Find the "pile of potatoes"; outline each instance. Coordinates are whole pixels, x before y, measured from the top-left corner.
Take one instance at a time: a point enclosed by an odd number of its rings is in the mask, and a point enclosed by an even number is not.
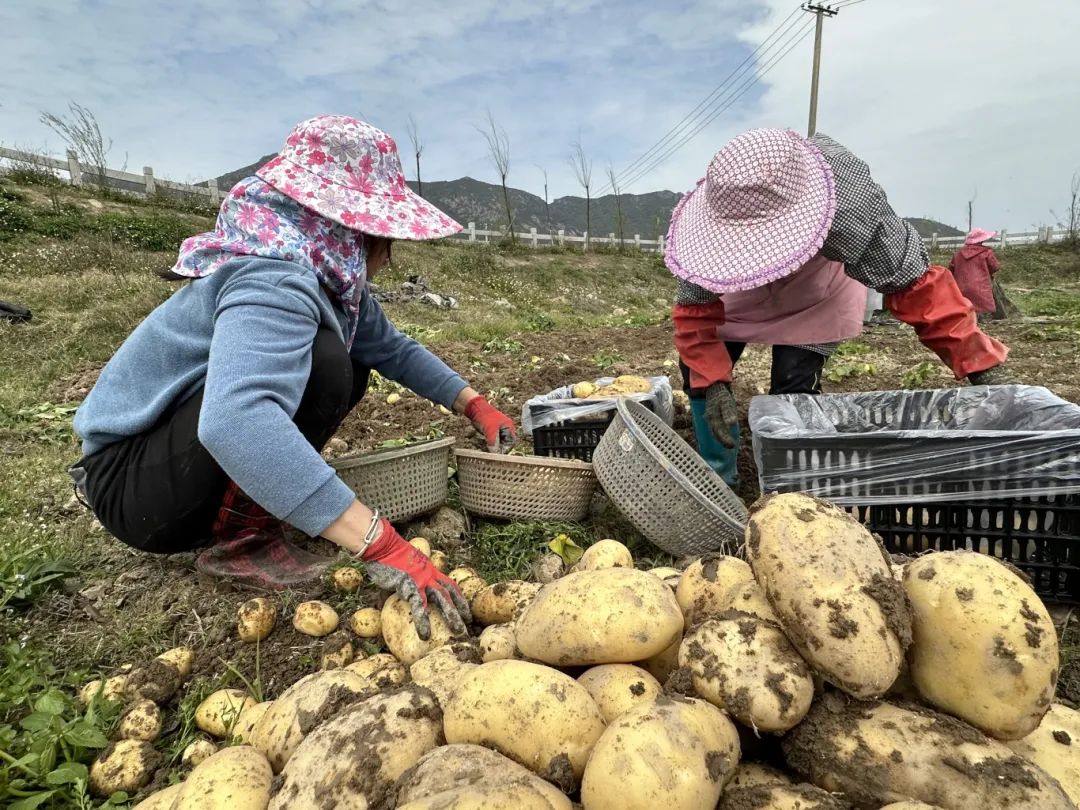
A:
[[[777,495],[757,503],[748,522],[744,559],[710,554],[683,567],[639,570],[627,548],[613,539],[591,544],[575,566],[543,565],[545,583],[520,580],[488,584],[470,567],[449,571],[471,600],[477,634],[455,639],[444,621],[433,614],[431,639],[419,639],[406,605],[392,595],[379,610],[365,607],[346,622],[353,633],[388,650],[365,658],[361,649],[344,665],[331,660],[265,704],[240,693],[212,694],[200,709],[199,726],[227,746],[197,763],[184,782],[145,798],[139,810],[344,808],[602,810],[799,810],[1015,808],[1076,809],[1080,796],[1080,713],[1053,702],[1058,662],[1057,639],[1048,612],[1020,575],[990,557],[963,551],[933,553],[897,564],[865,528],[827,502],[800,495]]]
[[[584,381],[574,384],[571,388],[571,394],[576,399],[609,399],[638,394],[646,394],[652,391],[652,384],[643,377],[635,375],[624,375],[614,378],[611,382],[601,384],[596,382]]]

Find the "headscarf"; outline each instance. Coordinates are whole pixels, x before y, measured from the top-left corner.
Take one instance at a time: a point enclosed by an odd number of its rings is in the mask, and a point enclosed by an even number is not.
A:
[[[200,278],[211,274],[236,256],[256,256],[293,262],[314,272],[322,286],[343,309],[347,317],[346,348],[351,347],[355,335],[362,298],[366,285],[366,265],[367,247],[364,234],[349,229],[304,207],[253,175],[239,182],[223,202],[217,218],[215,230],[190,237],[182,243],[173,273],[190,278]]]

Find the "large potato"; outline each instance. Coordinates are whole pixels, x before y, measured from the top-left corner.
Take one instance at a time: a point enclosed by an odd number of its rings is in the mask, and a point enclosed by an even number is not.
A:
[[[825,790],[841,792],[858,807],[876,807],[900,800],[917,800],[949,810],[1024,808],[1028,810],[1075,810],[1073,805],[1056,781],[1034,765],[966,723],[922,707],[845,700],[836,692],[815,703],[805,720],[785,736],[782,745],[787,763],[793,770]]]
[[[704,701],[661,696],[651,703],[633,708],[612,722],[597,742],[584,773],[581,796],[585,810],[694,810],[715,807],[725,784],[734,771],[740,756],[738,731],[722,712]]]
[[[651,675],[640,667],[629,664],[606,664],[592,667],[578,677],[578,682],[586,688],[596,703],[606,723],[611,723],[614,719],[635,706],[653,702],[662,692],[661,684]]]
[[[154,793],[133,807],[132,810],[172,810],[175,801],[183,787],[182,783],[167,787]]]
[[[910,674],[915,687],[926,702],[971,724],[997,739],[1017,739],[1035,730],[1054,696],[1059,663],[1058,646],[1054,625],[1043,603],[1023,580],[991,556],[969,551],[930,553],[905,566],[904,587],[912,608],[914,640],[909,654]]]
[[[400,685],[405,682],[407,675],[407,670],[398,660],[388,653],[380,653],[348,665],[344,669],[361,677],[367,686],[374,689],[381,689]]]
[[[473,619],[483,626],[513,622],[518,614],[532,601],[542,587],[538,584],[521,580],[510,580],[483,587],[470,602]]]
[[[268,599],[264,597],[258,597],[248,600],[239,606],[237,613],[237,632],[240,639],[246,642],[256,642],[261,641],[268,637],[273,630],[277,620],[278,612],[276,606]]]
[[[267,761],[259,752],[249,746],[237,746],[224,749],[206,759],[190,773],[171,810],[266,810],[270,795],[273,774]]]
[[[321,723],[331,718],[345,706],[371,691],[371,683],[355,673],[343,669],[322,671],[302,678],[280,695],[256,723],[251,739],[254,747],[266,757],[275,773],[280,772],[303,739]]]
[[[422,756],[414,769],[404,775],[398,785],[397,807],[430,810],[504,810],[510,808],[520,810],[571,810],[570,800],[556,788],[509,758],[481,746],[469,744],[450,744],[435,749]]]
[[[447,742],[481,744],[493,748],[568,791],[579,782],[592,747],[604,729],[603,717],[587,690],[567,675],[545,666],[519,660],[501,660],[483,664],[468,673],[444,708],[444,728]]]
[[[240,689],[222,689],[209,694],[198,706],[195,713],[195,723],[200,730],[215,737],[222,738],[229,736],[235,727],[242,712],[256,705],[256,701]]]
[[[137,740],[120,740],[109,745],[101,751],[89,770],[89,787],[92,794],[104,799],[117,792],[135,793],[150,782],[154,773],[162,762],[162,757],[149,742]]]
[[[758,616],[769,621],[777,621],[775,614],[757,583],[749,565],[739,558],[717,554],[708,554],[688,566],[679,579],[676,589],[676,597],[688,627],[707,618],[720,615],[732,609]]]
[[[898,676],[910,638],[910,617],[903,590],[893,577],[888,560],[878,541],[847,513],[824,501],[800,494],[782,494],[761,499],[752,510],[747,529],[747,555],[753,571],[786,634],[802,656],[821,677],[853,696],[867,698],[883,695]]]
[[[810,670],[792,645],[776,625],[746,614],[734,614],[729,618],[715,618],[704,621],[686,635],[680,648],[679,664],[690,671],[695,692],[717,707],[725,710],[741,723],[757,731],[782,732],[794,727],[807,714],[814,696],[814,684]]]
[[[430,609],[430,639],[426,641],[420,639],[416,631],[409,605],[395,594],[387,599],[382,609],[381,622],[383,637],[391,653],[405,666],[409,666],[433,650],[450,642],[453,634],[438,609]]]
[[[609,539],[603,539],[587,547],[581,557],[571,569],[571,572],[595,570],[618,567],[625,568],[634,568],[634,562],[631,552],[626,546],[617,540]]]
[[[376,694],[352,705],[311,733],[296,749],[280,776],[280,788],[270,803],[270,810],[289,810],[293,808],[358,808],[392,805],[392,793],[396,780],[426,753],[442,743],[441,714],[430,691],[415,685],[408,685],[391,692]]]
[[[444,706],[466,674],[481,663],[481,655],[476,641],[465,641],[452,643],[436,649],[412,665],[409,670],[412,682],[428,689],[434,694],[440,706]]]
[[[255,727],[258,722],[271,706],[274,701],[265,701],[249,706],[241,711],[232,729],[232,738],[243,743],[251,744]]]
[[[1073,802],[1080,806],[1080,712],[1055,702],[1049,709],[1037,729],[1021,739],[1007,742],[1007,746],[1016,753],[1039,766],[1057,780]]]
[[[659,579],[643,571],[621,568],[611,568],[570,574],[544,587],[515,623],[515,634],[518,648],[525,657],[560,666],[637,662],[662,652],[677,639],[683,629],[683,618],[673,594]]]
[[[727,788],[716,810],[852,810],[852,805],[839,797],[808,784],[793,785],[787,784],[769,784],[747,787]]]

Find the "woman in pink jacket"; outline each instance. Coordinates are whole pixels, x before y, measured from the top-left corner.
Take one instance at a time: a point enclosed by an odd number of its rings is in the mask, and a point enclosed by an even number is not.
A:
[[[985,244],[996,236],[995,232],[976,228],[969,233],[962,248],[956,253],[950,262],[949,266],[964,297],[970,301],[975,311],[981,315],[995,312],[997,308],[994,298],[992,277],[1000,268],[1000,263],[992,249]]]

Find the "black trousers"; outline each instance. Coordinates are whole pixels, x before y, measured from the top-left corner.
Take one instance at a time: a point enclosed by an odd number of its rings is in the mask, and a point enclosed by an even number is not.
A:
[[[85,471],[85,487],[90,507],[107,530],[125,544],[152,553],[177,553],[206,545],[230,479],[199,441],[197,431],[204,392],[200,391],[164,415],[152,429],[107,447],[76,464]],[[312,346],[312,365],[309,379],[293,421],[311,445],[320,452],[347,415],[366,393],[370,371],[355,364],[338,336],[328,328],[318,330]]]
[[[772,359],[770,377],[770,395],[802,393],[817,394],[821,393],[821,373],[826,359],[824,355],[805,349],[791,346],[775,345],[772,349]],[[705,389],[690,388],[690,369],[680,361],[684,389],[690,398],[699,399],[705,396]],[[746,347],[746,343],[734,342],[725,342],[732,364],[736,364]]]

